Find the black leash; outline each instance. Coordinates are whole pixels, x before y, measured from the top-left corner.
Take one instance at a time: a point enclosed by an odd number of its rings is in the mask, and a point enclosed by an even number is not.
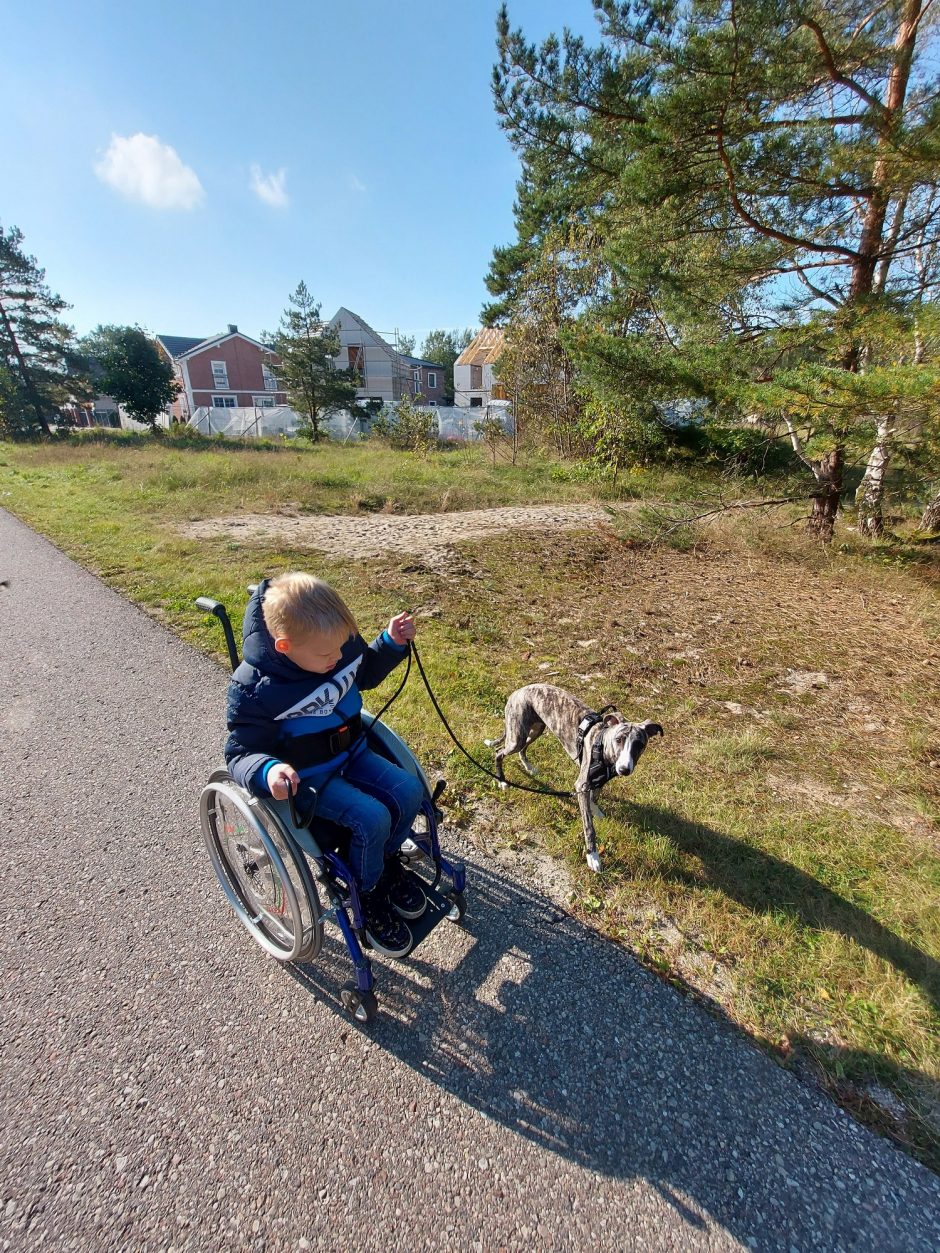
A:
[[[575,799],[575,794],[571,792],[562,792],[549,789],[532,787],[504,779],[477,760],[468,752],[456,737],[433,691],[424,669],[414,641],[410,641],[409,665],[410,667],[410,653],[413,652],[418,669],[433,706],[453,742],[466,758],[480,770],[498,782],[518,790],[570,800]],[[404,685],[404,680],[399,690],[399,693]]]

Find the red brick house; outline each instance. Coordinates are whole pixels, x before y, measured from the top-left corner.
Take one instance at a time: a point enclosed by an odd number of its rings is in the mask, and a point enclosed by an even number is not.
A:
[[[157,343],[173,364],[181,389],[171,409],[171,418],[186,423],[199,408],[269,408],[287,404],[286,392],[278,389],[272,367],[276,359],[262,344],[239,331],[236,325],[230,324],[226,333],[203,339],[166,335],[157,335]]]

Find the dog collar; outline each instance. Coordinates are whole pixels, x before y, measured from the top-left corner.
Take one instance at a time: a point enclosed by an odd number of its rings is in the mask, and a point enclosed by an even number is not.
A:
[[[576,746],[577,750],[577,756],[579,763],[582,758],[585,738],[592,727],[602,720],[600,715],[589,710],[582,718],[578,725]]]

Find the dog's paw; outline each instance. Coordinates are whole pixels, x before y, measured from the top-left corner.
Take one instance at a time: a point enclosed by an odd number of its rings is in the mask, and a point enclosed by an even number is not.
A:
[[[508,790],[508,783],[505,781],[499,781],[499,785],[500,789],[504,792]]]
[[[600,873],[602,869],[601,860],[599,856],[596,852],[587,853],[587,862],[591,870],[597,873]]]
[[[591,813],[594,818],[603,819],[606,817],[605,812],[598,807],[594,802],[591,802]]]
[[[495,739],[487,739],[485,738],[483,742],[488,747],[492,747],[500,742],[499,740]]]

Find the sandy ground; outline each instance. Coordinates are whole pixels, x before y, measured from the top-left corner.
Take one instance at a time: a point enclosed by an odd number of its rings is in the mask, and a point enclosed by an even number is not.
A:
[[[607,521],[614,510],[593,504],[510,507],[426,515],[371,514],[364,516],[332,515],[244,515],[201,520],[182,527],[183,535],[199,538],[227,537],[245,544],[275,541],[294,547],[342,551],[350,558],[370,557],[389,550],[425,553],[462,540],[479,539],[506,531],[580,529]]]

